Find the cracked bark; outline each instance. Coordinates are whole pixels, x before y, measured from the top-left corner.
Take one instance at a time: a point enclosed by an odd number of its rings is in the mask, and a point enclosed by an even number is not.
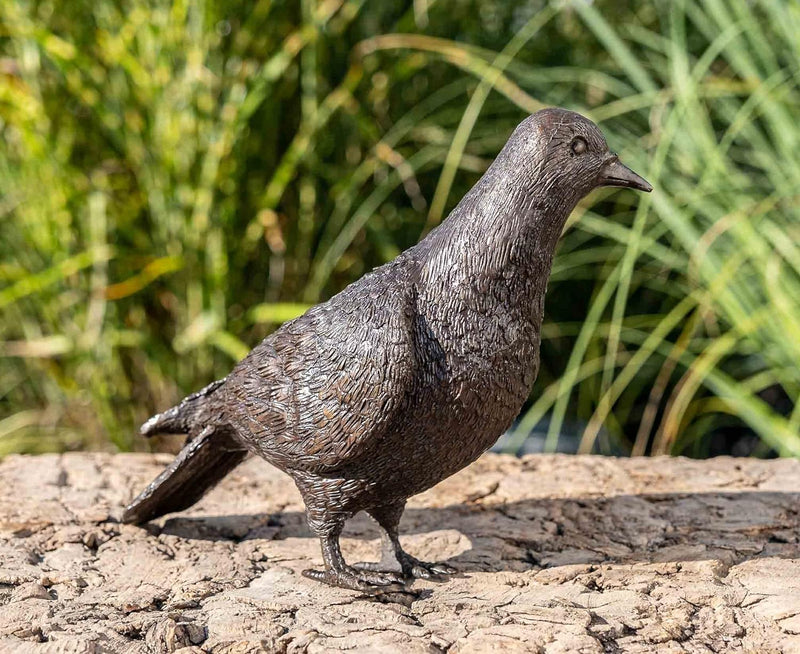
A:
[[[116,523],[123,506],[170,458],[158,455],[71,454],[62,456],[8,457],[0,466],[0,652],[257,652],[320,652],[336,650],[427,652],[537,651],[544,652],[800,652],[800,462],[717,459],[701,462],[682,459],[608,459],[593,457],[537,456],[521,459],[487,454],[473,466],[410,502],[402,523],[403,545],[416,557],[452,563],[462,574],[443,582],[414,582],[415,602],[381,602],[347,591],[323,586],[299,575],[301,569],[319,564],[318,544],[306,529],[299,496],[289,479],[259,460],[249,460],[192,510],[162,519],[144,529]],[[376,559],[379,539],[376,528],[366,516],[358,516],[346,528],[342,548],[349,561]]]

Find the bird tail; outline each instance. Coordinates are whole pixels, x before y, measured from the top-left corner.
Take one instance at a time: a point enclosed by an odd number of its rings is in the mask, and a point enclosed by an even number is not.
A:
[[[142,435],[149,436],[159,433],[189,433],[186,444],[170,465],[150,483],[146,489],[124,510],[121,520],[126,523],[142,523],[168,513],[182,510],[191,506],[247,457],[247,452],[234,438],[230,428],[215,423],[213,412],[209,397],[225,380],[220,380],[189,396],[178,405],[149,419],[141,428]]]
[[[227,380],[225,378],[213,382],[199,391],[188,396],[176,406],[153,416],[144,423],[140,429],[140,435],[148,437],[158,434],[172,434],[191,433],[202,417],[210,418],[210,415],[202,416],[202,414],[209,414],[210,397]]]

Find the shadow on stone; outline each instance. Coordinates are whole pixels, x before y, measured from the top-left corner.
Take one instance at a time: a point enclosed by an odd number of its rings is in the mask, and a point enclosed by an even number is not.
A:
[[[530,500],[508,503],[475,503],[436,508],[408,508],[401,524],[402,535],[427,534],[451,530],[467,536],[472,548],[446,561],[463,572],[478,571],[494,572],[534,570],[569,564],[614,563],[650,563],[716,559],[732,562],[759,556],[790,558],[800,557],[800,493],[746,491],[742,492],[646,494]],[[283,513],[218,516],[177,516],[166,519],[160,533],[187,539],[244,541],[258,539],[314,538],[306,526],[304,513],[292,511]],[[364,513],[349,521],[343,538],[378,539],[378,529]]]

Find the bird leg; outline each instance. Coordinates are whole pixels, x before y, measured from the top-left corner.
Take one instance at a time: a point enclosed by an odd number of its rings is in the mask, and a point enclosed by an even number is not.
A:
[[[382,591],[396,591],[404,589],[404,581],[402,575],[389,571],[375,571],[361,570],[346,564],[340,550],[339,537],[343,527],[343,520],[332,528],[328,528],[325,533],[319,534],[325,570],[304,570],[302,575],[332,585],[362,592],[371,593]]]
[[[398,527],[405,505],[405,501],[366,510],[378,523],[381,528],[381,560],[377,562],[367,562],[357,563],[354,567],[364,570],[385,571],[394,571],[401,572],[405,578],[430,578],[436,575],[454,574],[456,570],[447,564],[438,562],[432,563],[422,561],[404,551],[400,544],[398,534]]]

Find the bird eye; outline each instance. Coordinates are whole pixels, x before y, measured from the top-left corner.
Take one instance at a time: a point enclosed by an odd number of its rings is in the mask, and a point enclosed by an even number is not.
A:
[[[573,139],[571,145],[571,149],[572,153],[577,155],[582,154],[586,152],[588,148],[587,142],[581,137],[577,137]]]

